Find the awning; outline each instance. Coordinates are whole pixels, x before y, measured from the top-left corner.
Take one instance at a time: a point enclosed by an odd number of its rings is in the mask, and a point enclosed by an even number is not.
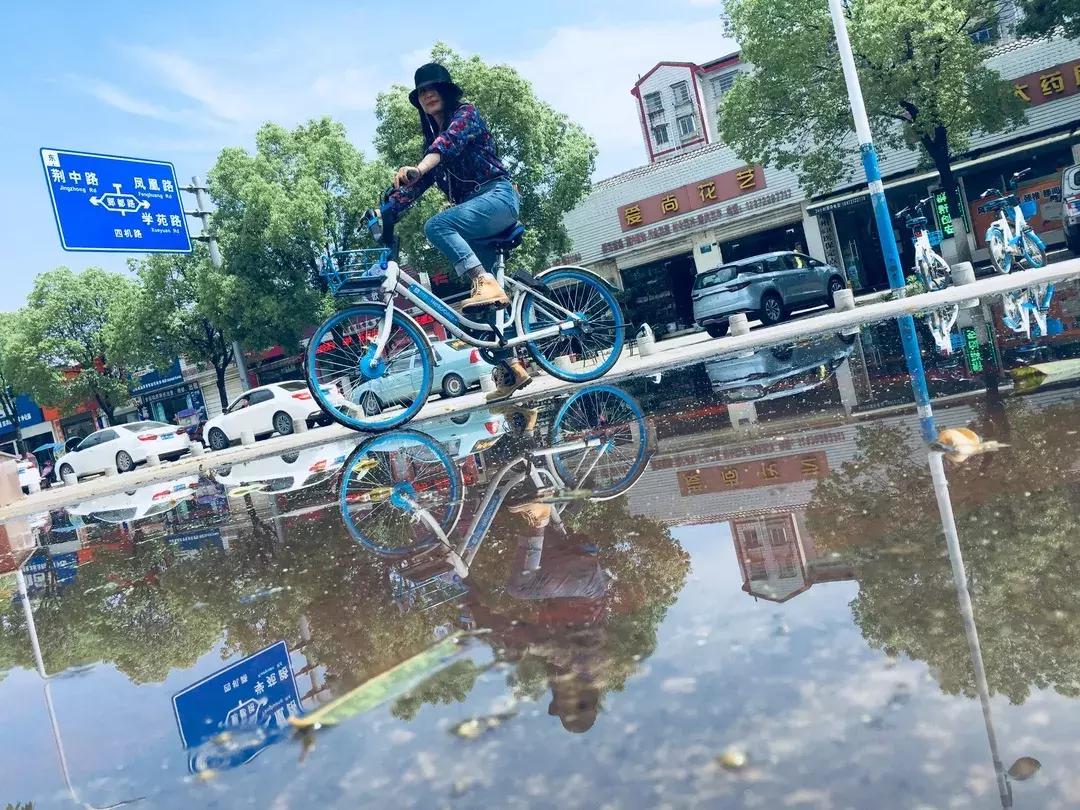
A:
[[[954,173],[958,171],[1042,146],[1069,140],[1077,134],[1076,129],[991,152],[973,159],[961,161],[953,164]],[[869,193],[865,188],[855,191],[837,194],[809,204],[807,208],[807,215],[813,215],[850,206],[864,200],[868,201]],[[939,175],[935,170],[912,175],[898,177],[884,182],[883,186],[886,190],[911,183],[936,179]]]

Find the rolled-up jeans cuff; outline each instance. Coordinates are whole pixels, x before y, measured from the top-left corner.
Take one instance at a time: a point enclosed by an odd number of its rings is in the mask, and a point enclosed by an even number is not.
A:
[[[476,268],[484,266],[474,252],[467,257],[459,261],[454,264],[454,270],[459,277],[465,275],[470,271]]]

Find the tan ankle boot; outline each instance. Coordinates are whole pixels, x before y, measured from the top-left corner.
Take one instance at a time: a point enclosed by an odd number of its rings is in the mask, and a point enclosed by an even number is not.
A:
[[[507,368],[512,377],[509,381],[502,379],[498,382],[495,391],[488,393],[485,398],[487,403],[494,403],[502,401],[508,398],[516,391],[527,386],[532,382],[532,378],[525,369],[521,361],[515,359],[507,362]]]
[[[460,309],[464,311],[470,309],[494,305],[499,306],[508,306],[509,298],[505,292],[499,285],[495,278],[489,274],[473,278],[471,296],[460,303]]]
[[[522,515],[531,528],[538,529],[543,528],[549,525],[552,509],[551,505],[533,502],[509,507],[508,511],[513,514],[518,514]]]

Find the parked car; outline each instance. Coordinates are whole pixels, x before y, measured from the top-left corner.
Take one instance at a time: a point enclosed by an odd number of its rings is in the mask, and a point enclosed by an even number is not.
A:
[[[172,425],[154,421],[143,421],[112,426],[92,433],[82,439],[71,439],[66,444],[67,451],[57,461],[57,479],[63,481],[65,475],[73,473],[80,478],[88,475],[103,473],[112,467],[121,473],[127,472],[148,460],[149,455],[154,454],[163,460],[172,460],[190,452],[190,441],[185,430]]]
[[[1064,169],[1062,177],[1062,223],[1068,248],[1074,255],[1080,255],[1080,163]]]
[[[854,337],[841,334],[815,337],[803,342],[765,347],[745,356],[733,357],[707,363],[706,370],[714,391],[720,400],[728,403],[773,400],[801,394],[819,387],[832,377],[835,371],[853,351]]]
[[[778,323],[794,311],[826,304],[833,305],[833,294],[846,286],[845,276],[839,269],[800,253],[785,251],[759,255],[729,263],[701,273],[696,277],[692,290],[692,296],[695,322],[715,338],[726,334],[730,316],[740,312],[759,319],[767,326]]]
[[[35,461],[28,459],[18,459],[17,466],[19,483],[23,493],[29,495],[40,491],[41,487],[41,479],[42,475]]]
[[[279,494],[307,488],[333,479],[351,451],[357,444],[357,438],[349,438],[326,444],[235,464],[229,464],[216,468],[213,472],[214,480],[226,488],[229,493],[239,487],[243,487],[250,491]]]
[[[443,397],[455,397],[464,394],[468,389],[479,385],[482,376],[491,374],[493,367],[480,356],[479,350],[460,340],[434,341],[432,347],[435,361],[433,387],[441,391]],[[421,371],[415,350],[394,358],[388,365],[384,376],[355,387],[352,392],[353,401],[361,405],[368,416],[380,413],[386,406],[410,402],[418,387]]]
[[[196,474],[168,481],[149,484],[132,490],[86,501],[67,507],[68,514],[114,524],[136,521],[172,510],[183,502],[194,498],[199,479]]]
[[[203,435],[212,450],[222,450],[241,438],[241,433],[249,431],[259,438],[274,434],[287,435],[293,433],[293,422],[303,420],[309,426],[330,424],[330,417],[322,411],[305,382],[297,380],[288,380],[279,383],[269,384],[248,390],[231,403],[225,412],[207,421],[203,426]],[[323,386],[322,390],[333,403],[344,405],[345,401],[336,386]]]

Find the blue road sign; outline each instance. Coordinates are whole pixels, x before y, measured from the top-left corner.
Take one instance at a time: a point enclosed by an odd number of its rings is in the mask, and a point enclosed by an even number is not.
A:
[[[78,570],[77,552],[69,552],[54,554],[50,554],[48,549],[42,549],[35,553],[23,566],[23,570],[27,583],[27,590],[30,595],[36,595],[45,591],[49,584],[50,577],[54,578],[56,584],[61,590],[75,581]]]
[[[254,729],[266,733],[258,738],[266,743],[247,747],[243,761],[247,761],[278,738],[277,732],[286,730],[288,717],[301,715],[300,700],[294,680],[286,641],[280,641],[254,654],[236,662],[173,695],[173,707],[182,743],[188,749],[196,748],[222,731],[241,731]],[[195,770],[197,766],[193,758],[188,764]]]
[[[172,163],[132,158],[41,148],[40,154],[49,189],[62,247],[69,251],[122,252],[190,252],[191,244],[178,183]]]

